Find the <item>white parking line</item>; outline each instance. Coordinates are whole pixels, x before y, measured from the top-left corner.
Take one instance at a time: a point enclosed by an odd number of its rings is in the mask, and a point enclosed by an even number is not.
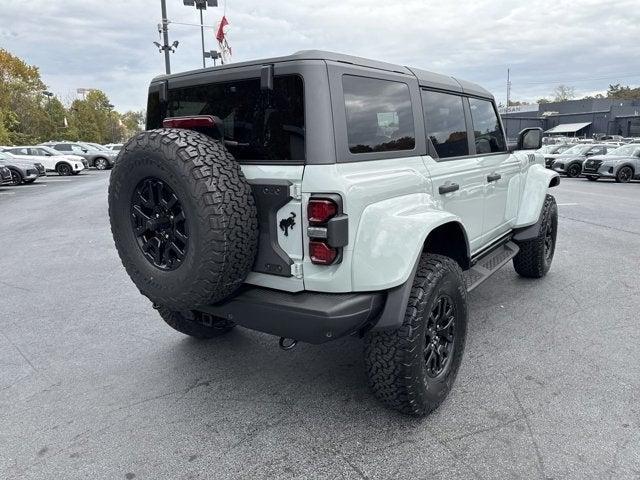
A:
[[[33,184],[23,185],[19,187],[27,189],[33,187],[45,187],[48,185],[41,183],[31,183]]]
[[[59,178],[54,177],[50,178],[45,178],[47,179],[42,181],[49,181],[64,182],[68,182],[72,181],[71,179]]]
[[[16,193],[12,191],[10,192],[0,192],[0,195],[13,195]]]

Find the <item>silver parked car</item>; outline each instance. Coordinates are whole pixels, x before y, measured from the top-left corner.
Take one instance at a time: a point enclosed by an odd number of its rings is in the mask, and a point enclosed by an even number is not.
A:
[[[584,161],[583,168],[584,175],[591,181],[595,181],[601,178],[613,178],[619,183],[626,183],[633,179],[640,179],[640,144],[628,144],[612,150],[606,155],[592,157]]]
[[[7,152],[0,152],[0,165],[7,167],[10,171],[12,179],[12,183],[15,185],[33,183],[40,176],[46,175],[44,166],[39,163],[21,159]]]

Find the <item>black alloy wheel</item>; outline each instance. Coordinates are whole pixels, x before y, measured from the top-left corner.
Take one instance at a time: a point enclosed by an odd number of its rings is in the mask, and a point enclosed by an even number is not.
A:
[[[71,175],[72,171],[70,164],[62,163],[58,165],[56,169],[59,175],[63,176],[67,176]]]
[[[575,163],[570,165],[569,166],[566,171],[567,176],[571,178],[575,178],[579,176],[582,170],[581,166],[579,164]]]
[[[555,243],[554,226],[553,222],[547,222],[545,234],[544,239],[544,255],[546,262],[550,263],[554,255]]]
[[[442,374],[446,369],[451,358],[453,347],[455,327],[455,308],[454,303],[449,296],[443,294],[436,301],[429,315],[425,331],[424,357],[426,366],[426,372],[429,377],[435,378]]]
[[[616,176],[616,181],[619,183],[627,183],[631,180],[633,176],[633,172],[631,168],[627,166],[625,166],[620,168]]]
[[[185,258],[189,242],[189,237],[187,221],[182,205],[172,188],[163,181],[152,177],[147,177],[139,182],[134,191],[131,206],[131,218],[132,226],[136,240],[146,259],[153,265],[159,269],[167,271],[174,270],[180,266]]]
[[[15,171],[16,170],[11,170],[12,184],[15,185],[20,185],[22,182],[22,178],[19,172]]]

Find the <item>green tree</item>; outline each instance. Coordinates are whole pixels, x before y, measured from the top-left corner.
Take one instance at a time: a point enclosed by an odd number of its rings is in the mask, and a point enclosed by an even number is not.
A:
[[[616,84],[612,85],[610,84],[606,94],[607,98],[618,99],[640,99],[640,87],[633,88],[628,86],[623,86],[620,84]]]

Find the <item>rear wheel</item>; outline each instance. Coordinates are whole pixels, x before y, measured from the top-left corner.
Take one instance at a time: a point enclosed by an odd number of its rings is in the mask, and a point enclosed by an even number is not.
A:
[[[370,386],[378,399],[388,406],[403,413],[423,417],[437,408],[450,391],[457,374],[464,348],[467,324],[467,293],[461,270],[455,260],[439,255],[423,254],[413,284],[407,308],[401,326],[394,330],[369,332],[365,339],[365,360]]]
[[[204,313],[196,311],[173,311],[163,307],[157,307],[158,312],[165,322],[174,329],[186,335],[202,339],[207,339],[217,337],[226,334],[234,328],[235,323],[229,320]]]
[[[558,221],[557,206],[553,196],[547,195],[541,212],[542,220],[539,227],[538,235],[534,239],[518,243],[520,250],[513,260],[513,264],[516,271],[520,276],[531,278],[541,278],[549,271],[555,251],[555,247],[557,235],[557,227]]]
[[[582,169],[581,165],[577,163],[572,163],[574,164],[569,165],[567,169],[566,170],[566,175],[571,178],[575,178],[579,176],[581,174],[582,170]]]
[[[61,163],[56,166],[56,170],[58,174],[62,176],[66,176],[71,175],[72,171],[72,169],[70,165],[66,163]]]
[[[618,171],[615,178],[616,182],[621,183],[628,183],[633,177],[633,170],[628,166],[622,166]]]
[[[108,165],[108,163],[106,159],[102,158],[97,158],[94,163],[95,168],[99,170],[103,170],[107,169]]]

